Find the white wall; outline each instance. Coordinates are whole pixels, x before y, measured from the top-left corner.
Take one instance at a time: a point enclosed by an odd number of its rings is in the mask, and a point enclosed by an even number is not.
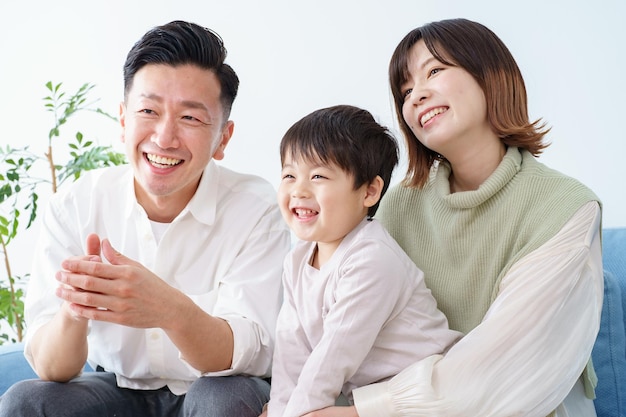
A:
[[[580,0],[468,1],[377,0],[261,1],[154,0],[149,2],[124,0],[89,1],[37,1],[0,3],[0,74],[2,96],[0,102],[0,146],[30,144],[43,150],[52,118],[42,107],[46,81],[63,82],[72,91],[86,81],[97,84],[93,97],[101,97],[100,106],[116,115],[122,95],[122,66],[128,49],[149,28],[176,19],[190,20],[212,28],[222,35],[229,51],[229,61],[241,78],[240,94],[231,115],[237,127],[223,163],[238,170],[256,173],[277,184],[279,176],[278,142],[286,129],[300,117],[319,107],[348,102],[369,109],[382,122],[396,131],[386,77],[389,58],[398,41],[410,30],[429,21],[462,16],[488,25],[503,39],[517,59],[526,80],[532,118],[543,117],[553,128],[549,136],[552,143],[540,160],[590,186],[604,202],[604,227],[626,226],[626,194],[623,183],[626,179],[626,136],[621,126],[626,117],[626,63],[624,43],[626,36],[626,3],[622,0]],[[91,122],[81,129],[104,144],[118,143],[119,128],[112,124]],[[28,261],[28,242],[23,252]]]

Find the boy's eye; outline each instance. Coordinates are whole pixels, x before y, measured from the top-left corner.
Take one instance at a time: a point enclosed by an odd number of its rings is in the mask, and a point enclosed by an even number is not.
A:
[[[311,177],[314,179],[322,179],[327,178],[319,174],[316,174]]]

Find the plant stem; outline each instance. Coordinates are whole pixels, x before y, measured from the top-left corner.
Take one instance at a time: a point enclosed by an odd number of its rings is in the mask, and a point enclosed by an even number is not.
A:
[[[51,144],[49,144],[47,153],[45,154],[48,160],[51,173],[52,188],[52,192],[55,193],[57,192],[57,179],[56,170],[53,159],[52,152],[52,148]]]
[[[22,321],[17,309],[16,296],[16,292],[12,275],[7,249],[8,249],[3,237],[0,234],[0,243],[4,256],[5,270],[6,268],[9,284],[9,289],[11,296],[11,304],[15,307],[14,310],[15,325],[14,327],[17,333],[17,341],[21,342],[23,337],[22,332]]]

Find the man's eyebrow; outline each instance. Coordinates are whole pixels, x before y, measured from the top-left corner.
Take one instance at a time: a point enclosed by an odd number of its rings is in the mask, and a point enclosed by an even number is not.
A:
[[[203,110],[208,112],[208,109],[205,104],[200,102],[189,100],[184,100],[180,102],[183,106],[194,109],[198,109]]]
[[[208,109],[204,103],[192,100],[183,100],[179,102],[184,106],[184,107],[203,110],[208,112]],[[163,102],[163,97],[159,95],[152,93],[145,93],[140,95],[141,97],[158,102]]]
[[[164,99],[160,96],[156,94],[148,93],[142,93],[141,92],[140,97],[145,98],[159,102],[162,102],[163,100]]]

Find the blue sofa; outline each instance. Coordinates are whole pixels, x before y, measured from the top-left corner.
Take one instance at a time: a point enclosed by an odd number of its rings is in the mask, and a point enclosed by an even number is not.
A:
[[[617,417],[626,416],[626,228],[603,229],[603,237],[604,297],[601,326],[592,354],[592,358],[598,378],[595,405],[598,417]]]
[[[595,369],[598,377],[597,396],[595,403],[598,417],[615,417],[626,416],[626,258],[626,228],[603,229],[603,257],[605,286],[601,328],[592,355]],[[12,384],[16,381],[36,377],[24,358],[20,344],[5,346],[0,346],[0,396]]]

